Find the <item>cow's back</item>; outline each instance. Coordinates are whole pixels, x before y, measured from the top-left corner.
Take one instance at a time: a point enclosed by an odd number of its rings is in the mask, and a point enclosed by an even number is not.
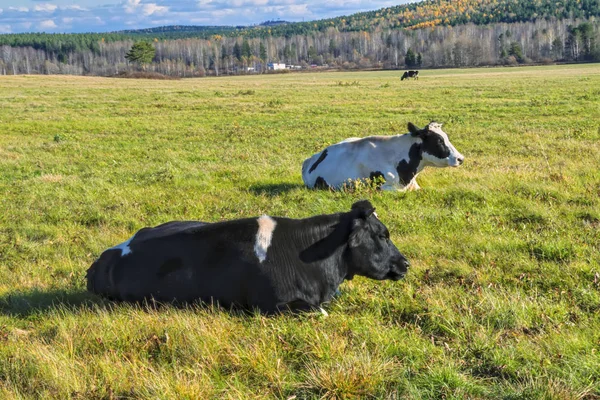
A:
[[[320,153],[314,155],[303,162],[302,174],[305,185],[312,188],[318,185],[320,181],[333,188],[340,188],[351,180],[370,178],[372,173],[391,167],[393,162],[390,157],[398,152],[391,147],[390,137],[382,136],[372,136],[363,138],[349,138],[328,147]]]
[[[130,252],[125,255],[119,247],[106,250],[88,271],[88,290],[111,299],[135,302],[152,299],[162,302],[192,302],[198,300],[209,302],[215,297],[223,305],[239,304],[243,306],[248,303],[257,304],[273,302],[268,293],[268,284],[261,272],[253,249],[257,226],[255,218],[214,224],[190,222],[172,222],[153,228],[142,229],[129,241]],[[248,287],[252,288],[253,292],[249,294]]]

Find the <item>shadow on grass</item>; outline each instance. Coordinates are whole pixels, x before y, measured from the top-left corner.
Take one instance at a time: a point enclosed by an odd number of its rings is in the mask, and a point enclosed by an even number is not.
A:
[[[260,195],[275,196],[297,189],[306,187],[302,184],[294,183],[279,183],[277,184],[257,184],[249,186],[249,190],[255,194]]]
[[[78,310],[93,309],[110,303],[86,291],[50,290],[31,289],[31,290],[22,290],[10,292],[0,296],[0,315],[5,315],[22,317],[26,317],[33,314],[46,313],[59,308],[65,308],[73,310]]]
[[[128,304],[141,310],[160,310],[166,308],[187,309],[195,312],[226,313],[235,317],[246,318],[253,315],[273,316],[278,315],[293,315],[297,317],[302,314],[312,312],[321,313],[320,308],[302,309],[282,309],[272,312],[262,312],[258,310],[235,306],[224,307],[217,302],[192,301],[188,302],[160,302],[152,300],[147,300],[132,302],[115,301],[102,298],[86,291],[50,290],[31,289],[29,290],[17,290],[0,296],[0,315],[25,318],[29,316],[50,313],[60,310],[67,310],[74,313],[89,310],[96,310],[100,309],[111,310],[119,304]],[[339,290],[334,296],[339,297]]]

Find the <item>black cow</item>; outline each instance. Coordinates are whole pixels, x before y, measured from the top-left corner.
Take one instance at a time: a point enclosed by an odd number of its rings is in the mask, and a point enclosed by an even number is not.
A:
[[[419,71],[417,70],[408,70],[410,71],[405,71],[401,78],[401,80],[407,79],[409,78],[413,78],[418,80]]]
[[[357,275],[379,280],[403,278],[410,264],[389,239],[388,229],[377,217],[370,202],[361,201],[354,204],[349,212],[295,219],[265,216],[214,223],[175,221],[152,228],[144,228],[126,242],[103,252],[98,260],[87,270],[87,290],[112,299],[137,302],[150,299],[162,302],[214,301],[224,306],[258,310],[269,313],[287,310],[298,311],[318,308],[321,303],[329,301],[343,281]]]

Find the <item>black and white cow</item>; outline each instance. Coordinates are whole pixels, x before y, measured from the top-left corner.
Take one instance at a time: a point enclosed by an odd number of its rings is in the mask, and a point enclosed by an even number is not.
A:
[[[362,138],[350,138],[329,147],[305,160],[302,166],[302,175],[305,185],[311,188],[325,188],[340,189],[356,180],[381,178],[385,181],[381,187],[384,190],[415,190],[420,188],[416,181],[416,176],[425,166],[446,167],[457,167],[463,163],[464,157],[450,142],[447,135],[442,129],[442,124],[432,122],[422,129],[418,129],[412,122],[407,125],[410,133],[393,136],[373,136]]]
[[[371,204],[366,200],[354,204],[349,212],[315,216],[304,220],[265,216],[214,223],[190,222],[172,222],[152,228],[143,228],[127,241],[103,252],[87,271],[87,290],[111,299],[136,302],[151,299],[163,302],[213,301],[227,307],[234,306],[269,313],[287,310],[301,311],[319,308],[320,304],[331,300],[339,285],[345,280],[357,275],[379,280],[403,278],[410,264],[390,240],[388,229],[377,217]]]
[[[410,71],[405,71],[401,78],[401,80],[407,79],[409,78],[413,78],[418,80],[419,71],[417,70],[408,70]]]

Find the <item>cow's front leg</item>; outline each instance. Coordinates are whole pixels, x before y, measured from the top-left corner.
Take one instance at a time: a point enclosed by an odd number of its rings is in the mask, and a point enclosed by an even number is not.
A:
[[[399,178],[396,171],[393,172],[389,171],[388,172],[384,174],[385,180],[386,178],[385,183],[381,186],[381,190],[392,191],[401,191],[405,189],[402,186],[399,181]]]
[[[405,190],[411,191],[420,189],[420,187],[416,181],[416,177],[412,179],[406,187]]]

